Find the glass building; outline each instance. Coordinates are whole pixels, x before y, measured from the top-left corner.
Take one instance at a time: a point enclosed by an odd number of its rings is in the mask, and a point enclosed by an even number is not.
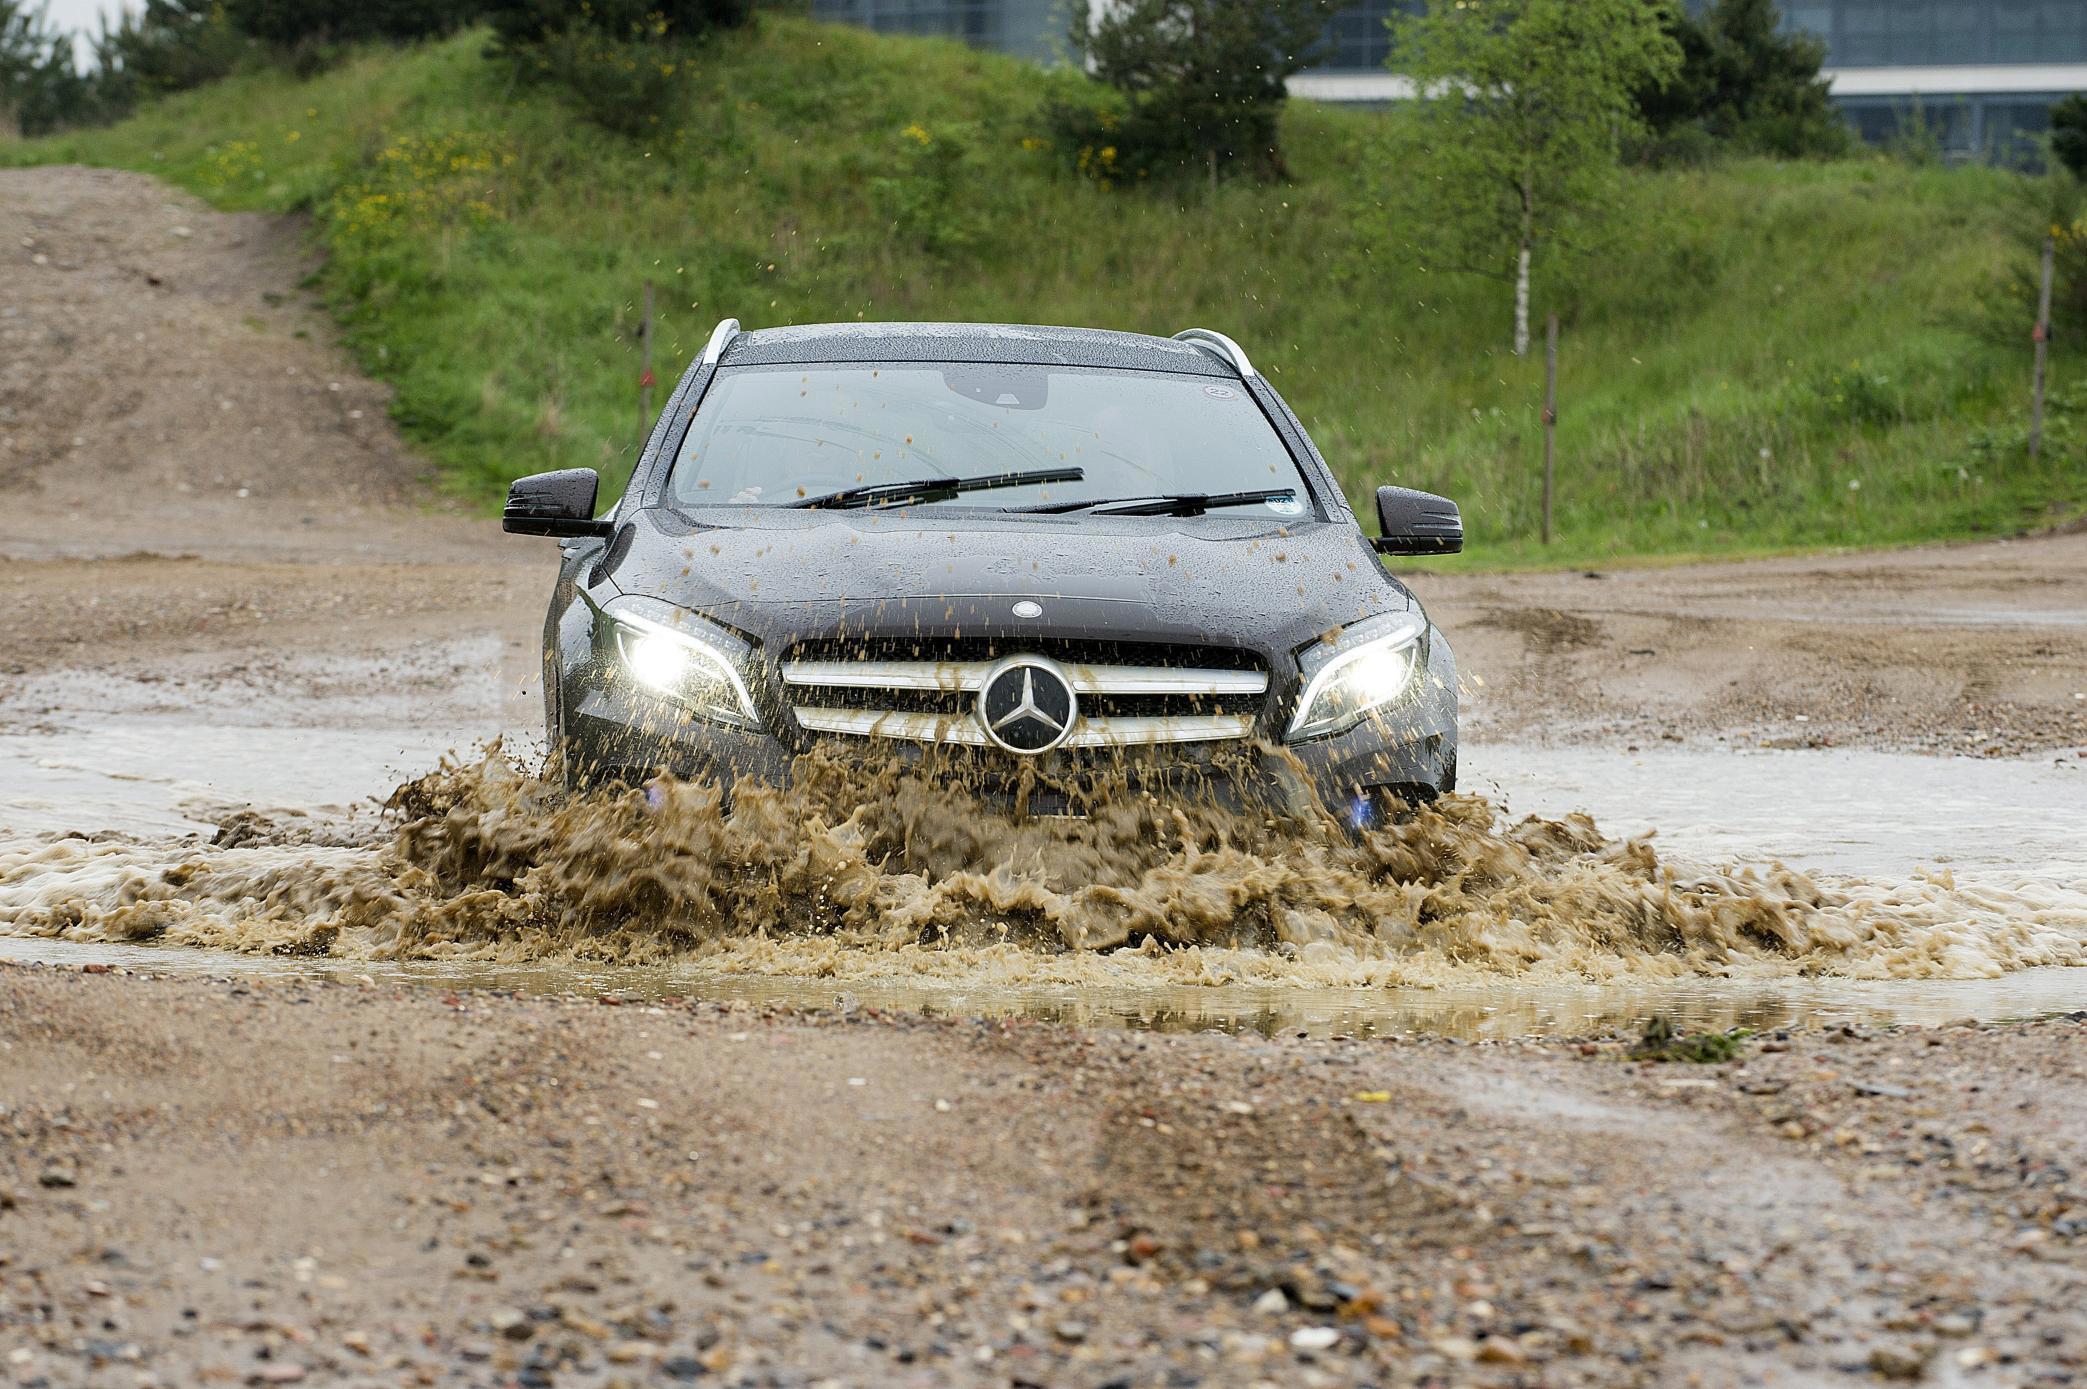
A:
[[[1834,100],[1863,138],[1880,143],[1918,131],[1952,157],[2015,160],[2032,155],[2057,98],[2087,89],[2087,0],[1783,0],[1784,28],[1821,36]],[[818,16],[889,32],[943,35],[1044,61],[1061,56],[1071,8],[1067,0],[812,0]],[[1384,19],[1395,9],[1416,10],[1422,0],[1361,0],[1332,18],[1316,66],[1292,79],[1293,93],[1317,99],[1370,102],[1396,100],[1408,92],[1405,83],[1384,66],[1390,54]],[[1686,0],[1692,10],[1702,10],[1708,0]],[[1096,6],[1106,0],[1070,0]]]
[[[857,25],[881,32],[952,37],[983,47],[1049,63],[1064,56],[1071,12],[1064,0],[812,0],[812,13],[820,19]]]

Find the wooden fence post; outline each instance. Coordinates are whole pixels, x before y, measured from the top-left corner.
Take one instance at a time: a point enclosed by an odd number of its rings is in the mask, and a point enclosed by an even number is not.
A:
[[[652,393],[655,382],[652,363],[653,321],[654,311],[654,283],[648,280],[644,284],[641,326],[641,374],[639,380],[639,421],[638,448],[641,455],[651,427]]]
[[[2032,412],[2028,444],[2029,459],[2033,462],[2038,458],[2042,439],[2045,402],[2045,381],[2054,267],[2054,236],[2046,235],[2042,251],[2038,315],[2033,335],[2034,349]]]
[[[1557,365],[1559,327],[1558,316],[1554,313],[1547,316],[1546,327],[1545,389],[1542,417],[1543,435],[1543,461],[1541,541],[1546,547],[1552,542],[1553,514]]]

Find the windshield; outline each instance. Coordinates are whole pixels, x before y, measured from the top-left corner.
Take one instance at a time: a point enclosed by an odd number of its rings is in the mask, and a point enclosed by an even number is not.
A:
[[[706,395],[674,463],[668,493],[683,505],[790,505],[852,489],[941,478],[1053,471],[1060,479],[932,498],[917,505],[1018,509],[1183,493],[1215,494],[1290,488],[1295,494],[1237,509],[1242,514],[1302,515],[1310,494],[1280,437],[1241,385],[1189,375],[1030,365],[929,363],[894,366],[789,366],[722,369]]]

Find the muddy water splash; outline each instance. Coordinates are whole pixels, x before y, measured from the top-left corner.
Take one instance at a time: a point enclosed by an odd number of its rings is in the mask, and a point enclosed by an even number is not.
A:
[[[280,954],[399,960],[697,962],[720,971],[863,979],[900,974],[970,982],[1425,984],[1498,975],[1607,980],[1749,973],[1968,979],[2039,965],[2087,965],[2087,899],[2067,891],[1997,893],[1929,875],[1896,885],[1819,881],[1779,866],[1701,871],[1662,862],[1648,838],[1610,840],[1587,816],[1509,821],[1482,797],[1457,796],[1357,838],[1332,820],[1277,818],[1114,787],[1078,818],[1030,817],[927,766],[804,758],[789,789],[660,782],[618,794],[577,797],[516,767],[496,748],[398,787],[386,835],[326,844],[249,818],[227,824],[214,845],[176,848],[67,839],[0,849],[0,930],[84,940],[151,941]]]

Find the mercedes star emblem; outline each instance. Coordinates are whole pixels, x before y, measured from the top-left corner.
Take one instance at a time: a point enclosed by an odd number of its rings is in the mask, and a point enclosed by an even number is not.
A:
[[[994,744],[1017,755],[1036,756],[1059,746],[1070,733],[1077,717],[1077,701],[1070,681],[1055,663],[1038,656],[1011,656],[994,665],[981,684],[977,698],[976,718],[987,736]]]

